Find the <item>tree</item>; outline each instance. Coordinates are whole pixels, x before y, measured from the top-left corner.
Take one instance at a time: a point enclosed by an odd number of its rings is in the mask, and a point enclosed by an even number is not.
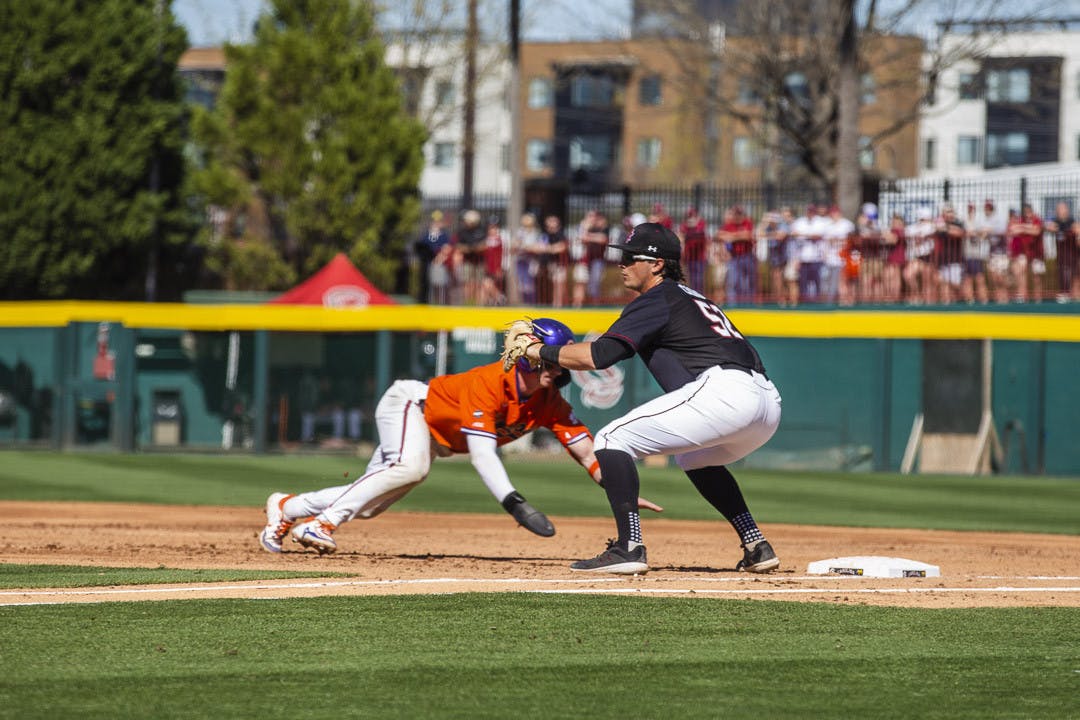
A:
[[[186,46],[186,34],[165,7],[137,0],[0,2],[0,238],[0,297],[11,299],[58,298],[142,298],[153,283],[152,262],[162,269],[164,293],[175,296],[181,287],[191,228],[190,215],[182,201],[182,93],[176,77],[176,62]]]
[[[398,81],[384,61],[384,46],[376,35],[370,3],[359,0],[327,3],[310,0],[274,0],[257,24],[252,45],[226,47],[227,78],[215,110],[195,113],[194,131],[207,162],[196,178],[196,185],[212,205],[223,209],[226,220],[207,236],[213,264],[231,288],[276,289],[291,282],[295,274],[308,275],[343,250],[378,285],[389,287],[405,238],[414,232],[419,212],[418,183],[422,165],[423,128],[403,111]],[[251,260],[261,263],[262,277],[244,275]]]

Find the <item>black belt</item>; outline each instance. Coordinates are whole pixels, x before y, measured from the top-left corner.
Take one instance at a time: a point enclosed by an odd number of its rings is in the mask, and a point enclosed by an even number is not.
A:
[[[756,371],[740,364],[728,362],[726,363],[720,363],[719,366],[723,369],[733,369],[741,371],[751,376]],[[767,379],[768,379],[765,373],[758,373]]]

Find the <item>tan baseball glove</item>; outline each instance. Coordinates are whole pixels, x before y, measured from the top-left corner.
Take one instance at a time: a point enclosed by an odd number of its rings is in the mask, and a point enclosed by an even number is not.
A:
[[[504,341],[504,349],[501,354],[504,370],[508,371],[518,360],[525,357],[526,350],[532,345],[541,343],[540,339],[535,335],[531,319],[526,318],[513,321],[505,332]],[[539,366],[539,361],[528,360],[530,367],[535,368]]]

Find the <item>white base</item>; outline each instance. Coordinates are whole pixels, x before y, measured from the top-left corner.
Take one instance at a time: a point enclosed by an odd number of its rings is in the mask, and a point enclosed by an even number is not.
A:
[[[895,578],[902,577],[940,577],[940,570],[938,566],[907,559],[881,556],[857,556],[826,559],[809,563],[807,573],[812,574],[850,576]]]

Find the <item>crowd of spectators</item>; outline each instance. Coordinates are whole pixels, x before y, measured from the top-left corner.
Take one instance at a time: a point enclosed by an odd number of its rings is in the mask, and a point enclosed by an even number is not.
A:
[[[915,207],[909,219],[898,213],[882,219],[875,204],[865,203],[855,219],[844,217],[838,206],[810,205],[797,211],[786,206],[752,219],[739,204],[726,208],[720,221],[712,225],[691,205],[677,221],[657,203],[649,214],[637,213],[612,221],[599,209],[588,210],[580,222],[566,229],[558,216],[523,215],[512,238],[494,216],[485,221],[475,209],[464,212],[453,231],[440,211],[432,213],[429,226],[413,246],[420,263],[420,301],[436,304],[499,305],[509,302],[552,307],[577,307],[623,302],[616,262],[605,249],[641,222],[658,222],[675,231],[683,242],[683,265],[687,284],[721,305],[765,304],[792,307],[808,303],[841,305],[886,304],[932,305],[1027,302],[1052,298],[1061,302],[1080,301],[1080,228],[1066,203],[1058,203],[1052,218],[1042,219],[1025,203],[1017,213],[987,200],[980,207],[968,203],[961,213],[951,204]],[[1048,264],[1045,249],[1052,248]]]

